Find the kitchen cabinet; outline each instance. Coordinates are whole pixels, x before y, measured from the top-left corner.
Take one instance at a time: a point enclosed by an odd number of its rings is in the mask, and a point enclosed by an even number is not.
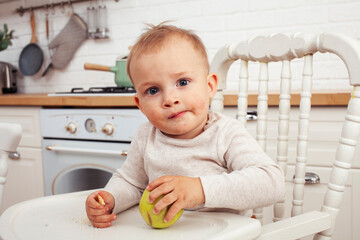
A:
[[[306,184],[304,192],[304,211],[319,210],[326,190],[336,150],[341,132],[341,127],[345,117],[346,107],[312,107],[311,111],[308,138],[308,149],[307,172],[311,172],[317,174],[320,178],[320,183],[316,184]],[[346,188],[335,227],[333,239],[337,240],[348,239],[360,239],[360,207],[358,203],[360,202],[360,147],[358,146],[352,163],[352,167],[346,184]],[[291,207],[294,170],[296,162],[296,145],[297,139],[299,111],[297,107],[292,107],[290,117],[288,164],[288,170],[286,176],[286,208],[285,217],[290,216],[291,212]],[[275,161],[277,152],[278,116],[278,108],[274,107],[270,107],[268,113],[269,120],[267,130],[268,135],[267,148],[267,152]],[[268,207],[264,209],[264,223],[270,222],[273,216],[273,207]],[[254,137],[256,136],[256,121],[247,121],[247,128]],[[236,116],[236,108],[225,108],[224,113],[232,117]],[[307,240],[312,238],[308,236]]]
[[[18,152],[20,155],[20,159],[10,159],[8,163],[9,167],[7,178],[4,188],[4,199],[0,211],[0,215],[5,209],[14,204],[19,202],[37,197],[44,196],[43,177],[41,140],[39,114],[40,110],[40,107],[0,107],[0,121],[3,122],[19,123],[23,129],[23,135],[18,148]]]

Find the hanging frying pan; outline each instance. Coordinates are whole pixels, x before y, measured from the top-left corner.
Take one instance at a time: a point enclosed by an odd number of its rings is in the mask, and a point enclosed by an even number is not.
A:
[[[37,42],[35,32],[35,19],[34,14],[32,11],[30,20],[32,31],[32,37],[30,42],[22,51],[20,55],[19,62],[19,68],[22,74],[28,76],[34,75],[35,74],[39,71],[42,66],[43,62],[43,53],[41,49],[37,44]]]

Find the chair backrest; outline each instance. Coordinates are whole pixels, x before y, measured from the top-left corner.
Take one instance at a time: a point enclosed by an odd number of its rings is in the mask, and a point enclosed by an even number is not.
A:
[[[0,205],[1,207],[3,196],[3,189],[6,182],[6,178],[8,170],[8,154],[14,152],[16,152],[16,150],[21,139],[22,128],[21,125],[12,123],[0,123]]]
[[[269,76],[268,66],[270,62],[281,62],[280,87],[279,91],[279,109],[277,147],[277,155],[276,160],[286,173],[287,169],[288,151],[290,103],[292,78],[291,73],[291,64],[293,59],[304,58],[301,86],[298,129],[296,167],[295,172],[291,215],[295,216],[303,213],[303,202],[305,177],[307,157],[309,118],[311,107],[313,64],[313,54],[318,52],[323,53],[329,52],[339,56],[345,64],[349,75],[349,84],[354,88],[348,105],[339,143],[336,153],[330,178],[321,211],[331,214],[333,219],[332,226],[333,227],[345,187],[360,130],[360,50],[359,43],[354,39],[338,34],[333,33],[311,34],[298,33],[294,34],[276,34],[268,36],[260,36],[250,40],[226,45],[217,52],[211,63],[211,72],[218,73],[218,91],[211,104],[212,111],[223,111],[223,91],[226,85],[227,76],[230,66],[235,62],[240,62],[240,71],[238,79],[239,85],[237,112],[237,119],[246,126],[246,119],[248,107],[248,91],[249,79],[248,62],[258,62],[260,66],[258,78],[257,125],[256,139],[265,152],[266,146]],[[274,221],[281,220],[284,216],[284,200],[274,205]],[[262,209],[255,209],[254,213],[257,219],[262,219]],[[325,236],[331,236],[333,228],[321,233]]]

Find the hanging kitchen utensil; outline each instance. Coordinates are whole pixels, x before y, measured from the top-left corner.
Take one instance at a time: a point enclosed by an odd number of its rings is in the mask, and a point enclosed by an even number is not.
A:
[[[45,18],[45,26],[46,36],[47,44],[49,47],[50,42],[49,41],[50,37],[49,26],[49,11],[48,7],[46,7]],[[48,64],[52,63],[51,62],[51,56],[53,55],[51,50],[49,48],[48,46],[48,54],[49,57]]]
[[[53,68],[57,69],[61,69],[65,68],[70,61],[73,56],[82,43],[87,37],[87,25],[80,16],[76,14],[72,14],[69,21],[57,36],[53,39],[49,45],[49,49],[54,49],[55,53],[51,56],[51,62],[41,76],[45,76],[50,69]]]
[[[41,49],[37,44],[35,23],[35,17],[33,12],[31,12],[30,22],[32,31],[32,37],[30,42],[22,51],[19,58],[19,68],[22,74],[28,76],[34,75],[35,74],[39,71],[42,66],[43,62],[43,53]]]
[[[46,16],[45,20],[46,34],[46,38],[48,42],[49,40],[49,18],[48,17],[49,13],[47,9],[45,14]]]
[[[133,86],[127,74],[126,67],[126,60],[128,53],[127,53],[118,57],[116,61],[116,66],[111,66],[113,67],[101,65],[89,63],[85,63],[84,65],[84,69],[87,70],[91,70],[106,71],[115,73],[115,82],[118,87],[133,87]]]
[[[89,38],[93,39],[97,37],[96,36],[97,18],[97,12],[94,6],[92,6],[92,1],[90,1],[91,6],[87,7],[87,14],[88,32],[88,38]]]
[[[97,24],[96,37],[99,38],[108,38],[108,32],[109,32],[107,20],[107,9],[105,5],[101,1],[100,5],[99,5],[97,10],[98,14],[98,20]]]

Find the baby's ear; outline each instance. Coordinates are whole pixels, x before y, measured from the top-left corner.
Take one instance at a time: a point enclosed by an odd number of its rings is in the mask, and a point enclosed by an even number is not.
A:
[[[138,97],[136,93],[134,96],[134,98],[135,102],[138,108],[142,111],[142,110],[139,98]]]
[[[214,97],[215,93],[216,95],[217,89],[218,78],[216,73],[211,73],[209,74],[208,74],[207,78],[207,82],[209,89],[209,94],[210,98]]]

